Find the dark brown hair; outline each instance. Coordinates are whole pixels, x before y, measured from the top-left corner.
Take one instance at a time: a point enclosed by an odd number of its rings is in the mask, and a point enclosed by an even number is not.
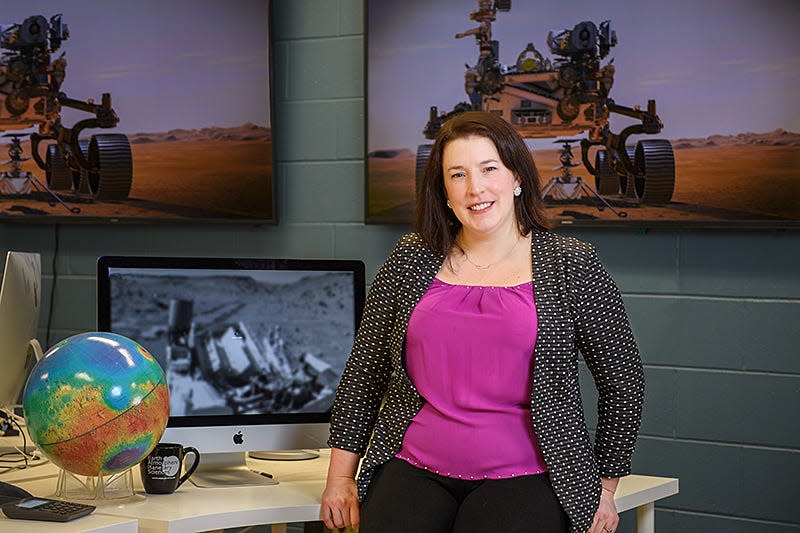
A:
[[[436,137],[417,193],[414,226],[416,231],[431,249],[446,255],[450,250],[461,227],[461,223],[446,205],[443,168],[443,154],[445,146],[453,140],[474,136],[487,138],[493,142],[503,163],[520,181],[522,194],[514,199],[515,213],[521,234],[526,235],[533,229],[548,229],[542,202],[539,175],[532,156],[524,141],[508,122],[496,114],[469,110],[446,121]]]

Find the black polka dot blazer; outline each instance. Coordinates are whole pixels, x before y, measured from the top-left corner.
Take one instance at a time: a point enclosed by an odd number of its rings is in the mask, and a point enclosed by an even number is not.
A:
[[[586,532],[598,507],[601,490],[600,477],[627,476],[640,423],[644,389],[642,365],[618,289],[601,264],[591,244],[550,232],[535,231],[532,240],[532,268],[538,319],[532,399],[532,421],[546,461],[554,490],[569,518],[572,533]],[[401,238],[373,281],[354,346],[343,373],[333,408],[329,445],[363,455],[358,479],[359,497],[363,500],[376,468],[393,457],[399,449],[408,424],[425,402],[409,379],[402,362],[406,330],[410,314],[440,269],[444,257],[424,247],[419,236],[411,233]],[[592,374],[598,390],[598,421],[594,444],[590,440],[583,414],[578,378],[578,349]]]

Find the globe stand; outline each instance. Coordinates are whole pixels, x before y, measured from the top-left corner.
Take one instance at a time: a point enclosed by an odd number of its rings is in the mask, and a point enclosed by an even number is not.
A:
[[[144,496],[135,494],[133,487],[133,470],[130,468],[112,475],[82,476],[60,469],[57,482],[54,498],[72,501],[86,502],[98,506],[132,502],[144,500]]]

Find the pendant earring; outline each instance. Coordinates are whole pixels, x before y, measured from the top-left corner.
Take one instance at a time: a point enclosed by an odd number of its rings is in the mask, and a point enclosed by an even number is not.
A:
[[[449,198],[446,202],[447,207],[451,209],[452,209],[452,206],[449,200]]]
[[[519,197],[521,195],[522,189],[519,185],[513,189],[513,193],[515,197]]]

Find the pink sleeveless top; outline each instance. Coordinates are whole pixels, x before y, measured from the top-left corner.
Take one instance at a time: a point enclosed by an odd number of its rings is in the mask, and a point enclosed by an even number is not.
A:
[[[532,281],[512,287],[491,287],[451,285],[436,278],[416,306],[409,320],[406,342],[406,368],[413,383],[426,402],[410,423],[397,457],[414,465],[448,477],[467,479],[502,478],[541,473],[547,470],[531,421],[530,402],[537,327],[537,318]]]

